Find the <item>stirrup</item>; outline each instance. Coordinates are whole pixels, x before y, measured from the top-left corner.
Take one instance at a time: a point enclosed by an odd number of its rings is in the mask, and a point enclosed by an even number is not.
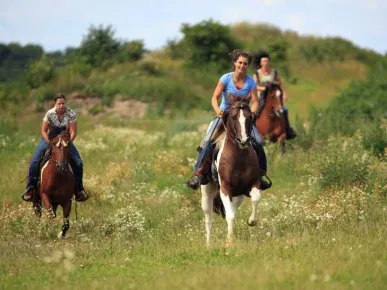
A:
[[[32,202],[33,200],[33,194],[36,189],[34,186],[28,186],[26,190],[23,192],[22,196],[21,196],[24,201],[28,202]],[[25,197],[29,196],[29,198],[28,199]]]

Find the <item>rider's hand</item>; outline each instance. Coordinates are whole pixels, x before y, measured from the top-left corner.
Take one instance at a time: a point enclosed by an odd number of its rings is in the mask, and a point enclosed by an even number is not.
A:
[[[217,114],[218,117],[222,117],[224,113],[224,111],[223,110],[219,110]]]

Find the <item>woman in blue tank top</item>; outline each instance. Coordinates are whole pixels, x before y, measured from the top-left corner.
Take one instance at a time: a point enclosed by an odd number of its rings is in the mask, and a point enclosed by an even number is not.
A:
[[[211,100],[212,106],[217,115],[211,124],[199,150],[199,156],[194,168],[194,174],[187,183],[189,187],[196,190],[200,184],[208,184],[205,176],[206,172],[210,166],[208,166],[212,155],[213,145],[211,137],[216,128],[222,125],[222,118],[224,111],[230,110],[230,102],[227,96],[229,93],[236,96],[247,97],[251,96],[252,103],[251,110],[253,113],[257,111],[259,105],[258,100],[258,96],[256,88],[256,83],[253,78],[246,74],[249,65],[252,60],[251,54],[237,50],[234,50],[232,54],[233,67],[233,71],[225,74],[221,77],[216,87]],[[259,164],[261,176],[266,175],[267,168],[265,152],[264,151],[261,138],[255,126],[251,126],[253,127],[251,135],[256,140],[254,148],[259,156]],[[270,184],[261,177],[261,191],[270,187]],[[222,95],[222,100],[219,107],[218,100]]]

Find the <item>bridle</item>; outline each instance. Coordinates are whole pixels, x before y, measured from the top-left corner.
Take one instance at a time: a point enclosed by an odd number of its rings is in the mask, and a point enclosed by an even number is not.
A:
[[[235,141],[240,149],[246,149],[251,146],[252,146],[251,138],[250,133],[251,135],[251,130],[247,130],[247,139],[244,143],[241,138],[242,137],[238,136],[237,131],[235,117],[231,117],[232,119],[232,125],[231,130],[235,137]],[[250,108],[248,104],[242,103],[241,104],[235,105],[232,106],[230,111],[233,109],[249,109],[250,112]],[[223,124],[225,128],[225,130],[227,130],[225,122],[223,122]],[[253,121],[251,121],[251,125],[253,125]],[[227,118],[229,117],[231,116],[227,116]]]
[[[54,144],[55,143],[51,142],[51,150],[52,160],[59,172],[66,173],[68,169],[68,160],[65,160],[65,162],[61,162],[56,159],[54,159],[54,155],[53,152],[54,152],[53,148],[54,146],[58,148],[62,145],[63,147],[67,147],[69,144],[69,142],[62,139],[62,135],[57,136],[59,137],[58,141]],[[66,134],[62,134],[64,135],[68,135],[67,132]]]

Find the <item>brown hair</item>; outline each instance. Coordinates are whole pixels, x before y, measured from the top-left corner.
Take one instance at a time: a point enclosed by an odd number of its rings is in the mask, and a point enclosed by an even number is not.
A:
[[[64,94],[60,93],[56,94],[54,98],[54,100],[55,104],[57,100],[60,99],[64,99],[66,102],[66,98]]]
[[[266,51],[260,50],[262,51],[257,51],[254,55],[254,64],[257,69],[261,67],[261,59],[264,58],[268,58],[270,61],[270,57],[268,52]]]
[[[251,63],[252,59],[252,55],[248,52],[243,52],[238,49],[234,49],[230,55],[232,55],[233,69],[234,71],[235,69],[234,61],[235,62],[236,62],[240,56],[247,58],[248,62],[248,66]]]

